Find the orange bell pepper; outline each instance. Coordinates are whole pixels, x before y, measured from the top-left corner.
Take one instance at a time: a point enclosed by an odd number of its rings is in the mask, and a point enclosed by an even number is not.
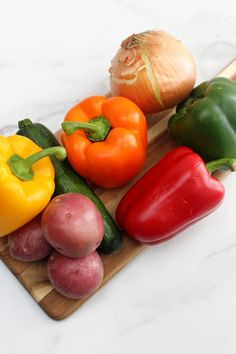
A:
[[[66,149],[69,161],[76,172],[91,182],[101,187],[110,188],[121,186],[137,175],[144,163],[146,154],[147,134],[146,120],[144,115],[138,106],[128,99],[123,97],[115,97],[109,98],[102,96],[93,96],[85,99],[70,110],[66,115],[62,126],[64,130],[61,137],[62,142]]]

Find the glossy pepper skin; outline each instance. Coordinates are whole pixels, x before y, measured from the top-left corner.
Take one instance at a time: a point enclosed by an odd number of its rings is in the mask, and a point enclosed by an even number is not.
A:
[[[137,105],[128,99],[123,97],[115,97],[109,98],[101,96],[93,96],[87,98],[75,106],[68,112],[62,125],[67,132],[62,134],[61,139],[67,151],[69,162],[77,173],[89,181],[101,187],[108,188],[112,188],[120,186],[127,182],[138,174],[144,163],[146,154],[147,134],[146,120],[144,115]],[[103,123],[102,118],[108,123],[108,128],[103,136],[97,135],[95,126],[95,136],[90,135],[85,126],[84,131],[75,127],[74,131],[68,133],[70,126],[69,122],[79,122],[79,126],[84,123],[90,125]]]
[[[225,157],[230,158],[236,157],[236,83],[226,78],[218,77],[206,82],[204,82],[195,88],[187,99],[184,100],[177,108],[176,114],[171,117],[168,124],[168,129],[171,136],[175,141],[182,145],[189,146],[203,158],[206,162]]]
[[[0,218],[0,237],[4,236],[14,231],[25,224],[32,219],[44,209],[48,203],[54,191],[54,169],[48,157],[38,160],[39,154],[43,154],[43,150],[28,138],[16,135],[7,137],[0,136],[0,199],[1,203]],[[37,159],[33,165],[31,160],[26,159],[33,156]],[[60,147],[56,151],[61,151],[65,152],[64,148]],[[20,161],[16,161],[19,157]],[[18,177],[22,174],[22,178]],[[27,160],[27,164],[24,163]]]
[[[168,153],[137,181],[125,195],[119,204],[116,213],[116,218],[119,225],[129,236],[143,243],[150,244],[154,244],[162,240],[168,239],[182,229],[213,211],[222,201],[224,196],[224,186],[220,181],[210,175],[201,157],[195,153],[188,147],[181,147],[172,150]]]

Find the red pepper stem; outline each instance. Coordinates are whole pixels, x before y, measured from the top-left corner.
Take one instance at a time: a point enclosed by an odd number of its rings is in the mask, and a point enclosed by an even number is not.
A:
[[[41,159],[47,156],[52,155],[56,157],[60,161],[65,159],[66,157],[66,152],[65,148],[57,146],[53,147],[52,147],[41,150],[33,154],[26,158],[22,158],[22,157],[16,154],[12,155],[8,161],[8,164],[11,170],[12,174],[24,181],[28,181],[33,179],[33,175],[34,175],[33,171],[31,167],[32,165]]]
[[[211,174],[219,169],[224,168],[230,169],[232,171],[236,171],[236,159],[230,158],[223,158],[221,159],[209,162],[206,164],[206,168],[207,168],[210,174]]]
[[[110,128],[110,124],[108,120],[103,116],[99,116],[92,119],[88,122],[76,122],[66,121],[62,123],[62,127],[64,131],[67,135],[72,135],[75,131],[80,130],[84,130],[86,133],[89,140],[94,141],[104,141],[109,132]]]

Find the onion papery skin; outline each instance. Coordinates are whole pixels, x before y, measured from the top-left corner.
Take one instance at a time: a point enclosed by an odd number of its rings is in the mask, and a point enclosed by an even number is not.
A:
[[[134,34],[122,42],[119,50],[113,59],[109,70],[110,74],[110,85],[112,96],[123,96],[129,98],[134,102],[146,113],[156,113],[175,106],[187,97],[193,89],[196,79],[196,65],[193,57],[190,51],[184,46],[182,42],[176,39],[166,32],[160,30],[158,31],[148,31],[138,34]]]

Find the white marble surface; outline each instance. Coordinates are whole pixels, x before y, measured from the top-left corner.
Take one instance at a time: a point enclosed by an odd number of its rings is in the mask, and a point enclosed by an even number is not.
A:
[[[56,322],[48,318],[4,265],[0,262],[1,291],[0,296],[0,351],[4,354],[34,353],[39,354],[81,353],[86,354],[174,354],[236,354],[236,221],[235,212],[236,190],[236,175],[232,174],[224,180],[226,195],[224,204],[213,214],[178,235],[175,239],[152,248],[147,249],[67,320]],[[236,13],[235,0],[190,2],[186,0],[173,1],[139,0],[60,1],[0,0],[0,126],[8,125],[8,131],[14,131],[14,124],[25,116],[47,124],[56,131],[66,111],[78,100],[90,94],[102,94],[108,90],[108,68],[112,57],[123,38],[132,33],[154,28],[161,28],[182,39],[195,55],[198,67],[198,82],[212,77],[236,56]]]

